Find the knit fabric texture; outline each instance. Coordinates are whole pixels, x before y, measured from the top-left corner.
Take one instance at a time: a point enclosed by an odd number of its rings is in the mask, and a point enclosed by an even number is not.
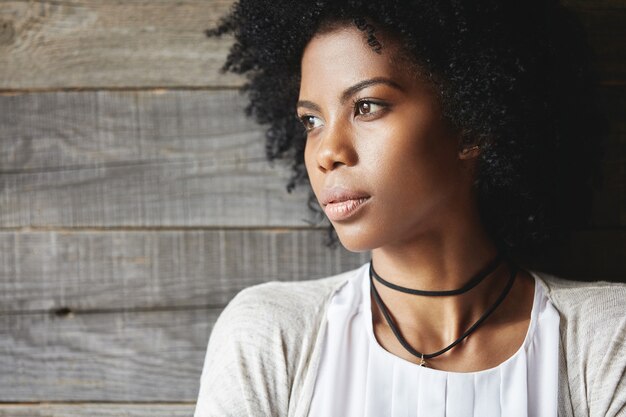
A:
[[[224,309],[215,324],[210,336],[200,382],[200,389],[194,417],[307,417],[323,344],[323,329],[327,306],[335,291],[342,287],[357,268],[331,277],[299,282],[285,282],[273,281],[249,287],[239,292]],[[626,416],[626,284],[604,282],[583,282],[571,281],[536,271],[547,296],[560,315],[559,417],[609,417]]]

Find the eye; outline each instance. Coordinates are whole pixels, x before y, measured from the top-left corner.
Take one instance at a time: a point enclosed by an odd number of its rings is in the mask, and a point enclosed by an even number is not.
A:
[[[320,119],[315,116],[309,115],[304,115],[300,117],[299,118],[299,119],[302,124],[305,128],[307,132],[308,132],[315,128],[320,126],[322,124],[321,123]]]
[[[377,113],[382,110],[386,107],[383,103],[380,103],[368,100],[361,100],[355,102],[354,107],[354,112],[355,116],[361,115],[364,116]]]

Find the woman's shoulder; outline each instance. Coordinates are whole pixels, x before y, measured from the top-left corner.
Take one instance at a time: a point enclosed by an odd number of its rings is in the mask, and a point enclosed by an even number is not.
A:
[[[302,321],[310,322],[323,312],[324,306],[334,292],[355,275],[359,268],[326,277],[302,281],[271,281],[250,286],[242,290],[228,303],[222,315],[239,322],[243,320],[250,321],[258,321],[271,320],[276,325],[302,328]]]
[[[576,281],[545,273],[534,273],[544,287],[545,294],[560,315],[561,341],[568,356],[568,360],[581,363],[581,369],[586,369],[593,374],[599,370],[598,366],[607,361],[611,363],[615,361],[619,362],[619,369],[626,367],[626,350],[623,342],[626,338],[626,284],[617,282],[599,281]]]
[[[544,289],[547,296],[555,307],[560,311],[562,316],[573,315],[577,316],[584,315],[619,315],[620,311],[623,316],[626,311],[626,306],[624,302],[626,295],[626,283],[603,281],[577,281],[542,272],[532,271],[533,275],[538,278]]]
[[[626,394],[626,380],[622,377],[626,371],[626,311],[626,284],[622,283],[602,281],[575,281],[544,273],[533,273],[543,285],[546,295],[560,315],[561,350],[563,353],[561,365],[568,381],[568,386],[565,391],[575,407],[590,409],[590,415],[614,415],[611,410],[615,411]]]
[[[598,336],[615,337],[616,332],[626,333],[626,328],[620,328],[626,321],[626,283],[599,281],[576,281],[541,272],[532,272],[542,285],[547,297],[559,313],[562,323],[562,327],[568,328],[570,334],[580,337],[587,337],[592,334]]]
[[[251,286],[239,291],[220,313],[211,331],[201,381],[201,387],[195,416],[222,415],[226,416],[247,415],[252,409],[260,415],[287,415],[287,405],[299,394],[298,387],[292,387],[295,378],[305,370],[314,345],[321,320],[324,302],[341,283],[347,281],[354,271],[347,271],[340,274],[308,281],[294,282],[272,281]]]

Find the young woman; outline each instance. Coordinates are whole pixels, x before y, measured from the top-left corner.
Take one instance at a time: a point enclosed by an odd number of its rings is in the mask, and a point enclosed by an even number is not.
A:
[[[207,350],[195,416],[429,416],[626,416],[626,316],[623,304],[626,288],[621,284],[572,282],[525,268],[522,261],[586,218],[588,188],[597,156],[598,118],[592,103],[590,77],[580,32],[571,15],[554,1],[503,2],[494,0],[458,1],[327,1],[301,2],[241,0],[210,36],[231,32],[237,38],[223,69],[248,74],[249,113],[268,126],[268,158],[290,157],[295,171],[288,188],[307,182],[343,246],[352,252],[371,251],[371,261],[356,269],[331,277],[303,282],[272,282],[247,288],[231,301],[215,324]]]

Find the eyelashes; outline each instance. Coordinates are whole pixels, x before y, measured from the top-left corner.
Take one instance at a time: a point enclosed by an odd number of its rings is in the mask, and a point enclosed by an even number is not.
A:
[[[320,119],[315,116],[309,115],[304,115],[300,117],[299,118],[299,119],[301,123],[304,127],[307,133],[313,129],[319,126],[314,126],[314,122],[311,122],[311,120],[315,120],[315,119],[319,120]]]
[[[365,100],[357,100],[353,101],[353,106],[354,112],[352,113],[356,116],[358,115],[365,116],[374,114],[378,114],[383,108],[387,108],[385,104],[377,101],[364,99]],[[372,111],[372,107],[377,108],[375,107],[380,107],[381,109],[377,111]],[[367,113],[358,113],[362,109],[367,109]]]
[[[353,112],[352,112],[353,116],[367,119],[370,118],[378,117],[388,110],[389,106],[388,104],[377,100],[365,99],[355,99],[352,103]],[[304,127],[307,133],[321,125],[321,121],[319,117],[310,114],[306,114],[301,116],[297,117],[300,122]]]

